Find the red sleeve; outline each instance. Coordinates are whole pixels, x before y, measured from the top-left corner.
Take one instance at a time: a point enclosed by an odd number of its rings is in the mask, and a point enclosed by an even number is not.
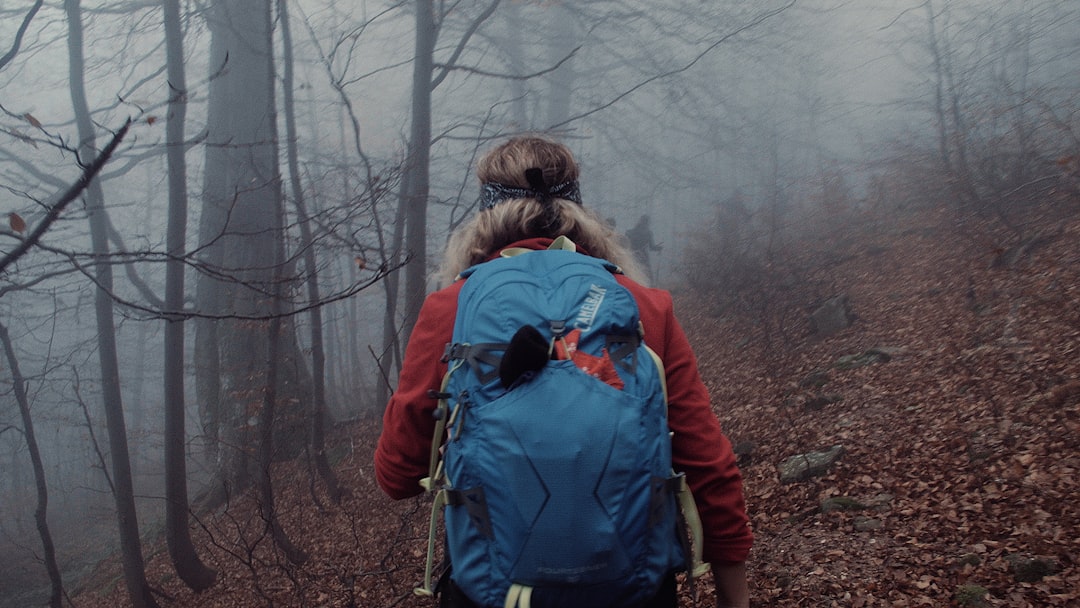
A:
[[[708,392],[700,376],[695,355],[683,330],[675,317],[673,303],[669,292],[657,289],[649,289],[627,280],[621,280],[635,296],[640,309],[646,342],[659,356],[664,363],[669,394],[669,425],[673,433],[673,464],[676,471],[685,473],[697,504],[703,527],[705,560],[714,563],[744,562],[748,556],[753,540],[745,505],[741,475],[729,440],[722,432],[718,419],[712,409]]]
[[[428,474],[431,445],[435,426],[433,412],[438,402],[427,395],[430,390],[439,390],[447,366],[441,360],[445,347],[451,340],[458,293],[463,283],[459,281],[447,288],[433,293],[425,300],[407,344],[397,390],[391,398],[384,413],[383,427],[375,453],[374,463],[377,482],[391,498],[400,499],[417,495],[423,491],[418,482]]]

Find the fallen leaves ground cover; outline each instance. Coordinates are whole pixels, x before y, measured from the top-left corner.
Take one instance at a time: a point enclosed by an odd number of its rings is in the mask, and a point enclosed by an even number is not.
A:
[[[849,296],[858,318],[852,327],[828,338],[815,338],[795,321],[786,337],[745,341],[749,323],[735,316],[719,323],[703,312],[692,318],[701,364],[730,437],[755,444],[743,470],[757,538],[752,567],[757,601],[762,605],[835,606],[942,606],[954,601],[964,585],[985,587],[984,605],[1063,606],[1080,604],[1077,552],[1080,547],[1080,449],[1080,298],[1080,228],[1074,217],[1032,228],[1058,235],[1008,268],[993,262],[1001,252],[961,234],[966,231],[992,236],[993,225],[959,226],[951,212],[925,212],[849,240],[849,254],[821,282]],[[793,484],[778,483],[775,464],[790,455],[843,444],[845,453],[828,475]],[[1018,582],[1010,564],[1027,557],[1050,557],[1058,571],[1036,581]],[[835,365],[841,357],[869,351],[893,353],[889,360],[849,369]],[[875,506],[821,513],[820,502],[837,495]],[[806,407],[823,394],[825,406]]]
[[[1021,255],[999,264],[1014,242],[990,219],[961,219],[953,212],[937,209],[835,226],[829,235],[799,243],[797,259],[804,282],[772,285],[767,304],[720,311],[705,295],[688,289],[676,290],[677,310],[698,354],[700,366],[727,434],[740,448],[747,500],[757,539],[749,566],[754,606],[951,606],[1080,606],[1080,220],[1075,210],[1028,223],[1030,234],[1045,237],[1026,243]],[[275,470],[276,506],[287,533],[312,557],[303,565],[289,564],[273,546],[251,496],[199,516],[193,532],[201,554],[220,574],[215,587],[195,596],[176,578],[160,538],[147,539],[147,574],[165,606],[428,607],[434,603],[411,592],[422,578],[430,502],[423,498],[392,502],[374,484],[370,463],[379,421],[371,418],[337,429],[333,436],[336,471],[349,494],[337,505],[330,503],[303,462],[283,463]],[[117,560],[110,560],[81,584],[74,604],[84,608],[127,605]],[[814,337],[806,321],[807,307],[838,293],[848,295],[857,319],[851,327],[829,337]],[[781,484],[776,465],[790,456],[841,445],[842,457],[825,475]],[[844,356],[886,352],[864,365],[836,365]],[[1021,566],[1042,557],[1053,569],[1033,574]]]

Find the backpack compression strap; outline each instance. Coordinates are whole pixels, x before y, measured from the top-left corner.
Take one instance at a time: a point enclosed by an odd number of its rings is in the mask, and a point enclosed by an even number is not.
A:
[[[694,579],[704,575],[709,569],[710,565],[703,560],[703,529],[695,501],[684,474],[677,474],[675,478],[678,482],[674,490],[679,504],[680,522],[688,531],[691,545],[686,552],[687,558],[687,575],[693,593],[696,598],[696,592],[693,592]],[[668,404],[668,390],[664,365],[658,354],[645,344],[645,349],[653,360],[660,373],[660,378],[665,404]],[[687,535],[681,534],[679,538],[683,538]]]
[[[434,413],[436,420],[429,463],[429,476],[422,479],[419,484],[428,492],[435,492],[430,519],[428,545],[423,586],[414,588],[414,594],[431,598],[435,594],[432,582],[436,531],[439,513],[448,500],[445,484],[445,476],[440,451],[447,425],[452,423],[458,414],[459,404],[451,412],[447,400],[449,395],[446,391],[451,373],[465,362],[458,360],[451,364],[444,378],[439,392],[433,395],[438,398],[438,405]]]
[[[504,604],[504,608],[531,608],[531,595],[534,587],[513,583],[509,589]]]
[[[480,383],[485,385],[498,377],[498,370],[502,357],[494,353],[507,351],[509,343],[490,343],[468,344],[453,343],[447,345],[442,360],[447,361],[455,360],[468,362],[470,368],[475,372]],[[494,369],[486,373],[481,373],[479,363],[484,363]]]

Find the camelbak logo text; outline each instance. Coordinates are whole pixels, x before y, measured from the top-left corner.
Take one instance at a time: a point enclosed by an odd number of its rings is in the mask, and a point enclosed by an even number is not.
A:
[[[606,294],[607,290],[594,284],[591,286],[583,304],[579,311],[574,323],[574,327],[581,330],[582,332],[586,332],[590,330],[600,307]]]

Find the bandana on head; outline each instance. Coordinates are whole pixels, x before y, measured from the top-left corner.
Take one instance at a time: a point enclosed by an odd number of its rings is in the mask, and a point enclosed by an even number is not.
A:
[[[571,180],[550,188],[547,192],[542,192],[536,189],[516,187],[495,183],[482,183],[479,200],[479,205],[482,210],[490,209],[499,203],[508,200],[526,198],[533,198],[543,202],[552,198],[566,199],[581,205],[582,203],[578,182]]]

